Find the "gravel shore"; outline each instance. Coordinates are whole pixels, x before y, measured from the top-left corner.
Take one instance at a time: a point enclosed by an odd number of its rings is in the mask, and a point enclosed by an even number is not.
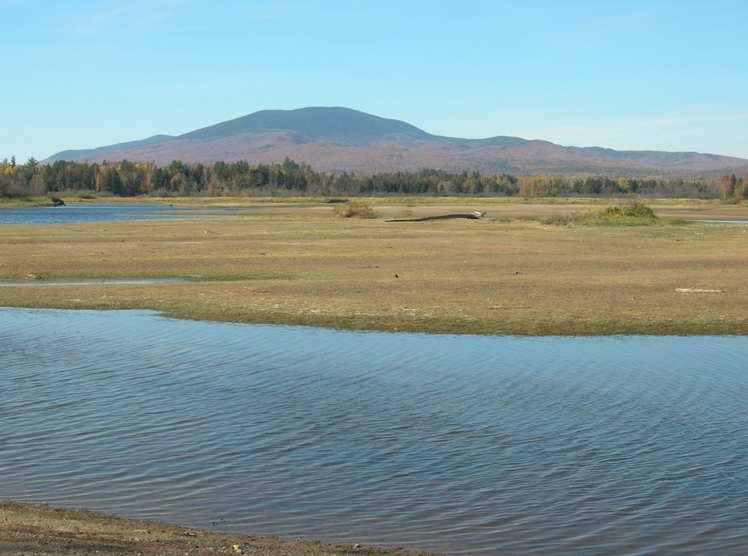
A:
[[[136,556],[241,554],[259,556],[327,556],[356,555],[429,556],[425,552],[350,545],[328,545],[313,541],[301,541],[286,542],[274,537],[258,537],[242,535],[228,535],[155,522],[125,519],[89,511],[52,508],[46,505],[31,505],[0,501],[0,554],[5,556],[48,555],[131,555]]]

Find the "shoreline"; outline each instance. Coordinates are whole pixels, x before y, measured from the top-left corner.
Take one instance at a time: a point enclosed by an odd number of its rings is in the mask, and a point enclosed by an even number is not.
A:
[[[338,324],[327,322],[323,324],[311,323],[307,321],[299,322],[294,319],[273,318],[272,320],[222,320],[209,318],[186,316],[147,307],[117,307],[101,308],[28,305],[16,305],[0,304],[0,310],[4,309],[66,311],[142,311],[151,312],[160,317],[170,319],[221,324],[238,324],[264,326],[295,327],[354,333],[385,333],[454,336],[510,337],[525,338],[604,338],[619,337],[623,338],[636,337],[743,337],[748,336],[748,329],[742,327],[736,330],[728,327],[722,329],[711,327],[704,329],[694,328],[686,331],[676,323],[668,330],[646,331],[626,331],[586,330],[582,332],[567,332],[557,329],[547,332],[527,332],[522,330],[511,332],[469,331],[444,327],[424,329],[418,328],[384,326],[380,328],[350,326],[347,318],[343,318]]]
[[[0,553],[7,556],[61,554],[92,555],[130,555],[135,556],[178,555],[202,556],[220,554],[249,554],[259,556],[335,556],[352,555],[375,556],[433,556],[432,554],[416,550],[363,546],[356,544],[326,544],[316,541],[304,540],[284,541],[277,537],[219,533],[152,521],[130,519],[82,509],[67,509],[52,507],[45,504],[29,504],[0,500]]]

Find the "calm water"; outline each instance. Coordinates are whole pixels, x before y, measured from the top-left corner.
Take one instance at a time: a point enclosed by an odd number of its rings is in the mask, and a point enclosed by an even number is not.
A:
[[[170,218],[198,218],[207,217],[216,218],[216,214],[207,215],[194,213],[200,208],[171,207],[160,204],[117,204],[74,204],[63,207],[36,207],[6,208],[0,209],[0,224],[61,224],[110,221],[159,219]],[[211,212],[230,212],[230,209],[210,208]],[[242,210],[250,210],[249,207]]]
[[[740,225],[748,225],[748,220],[695,220],[696,222],[711,223],[725,224]]]
[[[19,279],[0,279],[0,287],[38,287],[61,286],[106,285],[130,285],[153,284],[182,283],[198,281],[193,279],[173,278],[148,278],[142,279],[136,278],[126,279],[47,279],[41,280]]]
[[[418,548],[455,554],[605,554],[738,554],[748,545],[748,337],[515,338],[342,332],[301,328],[189,322],[165,319],[152,313],[0,309],[0,498],[97,509],[129,516],[222,530]]]

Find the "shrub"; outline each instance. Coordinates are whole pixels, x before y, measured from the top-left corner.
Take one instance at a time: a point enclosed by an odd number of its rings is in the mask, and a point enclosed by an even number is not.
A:
[[[630,216],[642,218],[647,218],[656,219],[657,217],[652,209],[641,202],[635,200],[625,211],[625,216]]]
[[[607,219],[615,219],[624,217],[626,215],[624,210],[618,206],[609,206],[600,211],[600,217]]]
[[[31,196],[30,191],[14,186],[10,186],[6,187],[0,187],[0,197],[7,199],[28,200]]]
[[[654,223],[659,220],[651,208],[636,200],[630,206],[609,206],[600,210],[562,214],[551,215],[542,220],[545,225],[563,225],[568,226],[577,224],[592,225],[645,225]]]
[[[370,219],[377,218],[377,213],[366,204],[362,203],[347,203],[336,206],[333,210],[333,213],[339,217],[348,218],[355,218]]]

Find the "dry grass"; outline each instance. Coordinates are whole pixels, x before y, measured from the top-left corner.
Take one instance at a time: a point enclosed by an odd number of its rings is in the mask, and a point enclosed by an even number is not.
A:
[[[0,278],[20,278],[30,274],[49,278],[192,277],[204,282],[175,284],[20,287],[0,288],[0,305],[13,306],[108,309],[150,308],[183,318],[244,322],[299,324],[355,329],[494,334],[748,334],[748,284],[744,278],[748,257],[748,227],[694,223],[679,226],[615,227],[548,227],[535,219],[580,208],[562,204],[488,203],[476,199],[469,204],[410,204],[414,217],[451,212],[488,211],[486,219],[397,224],[376,220],[339,219],[326,204],[279,207],[243,213],[237,218],[102,223],[53,226],[0,226]],[[652,205],[661,216],[748,219],[748,207],[689,202]],[[376,210],[386,219],[402,212],[403,204],[380,201]],[[688,288],[721,292],[678,292]]]
[[[333,213],[338,216],[344,218],[349,218],[372,219],[377,218],[377,213],[366,203],[350,202],[336,206],[333,210]]]

